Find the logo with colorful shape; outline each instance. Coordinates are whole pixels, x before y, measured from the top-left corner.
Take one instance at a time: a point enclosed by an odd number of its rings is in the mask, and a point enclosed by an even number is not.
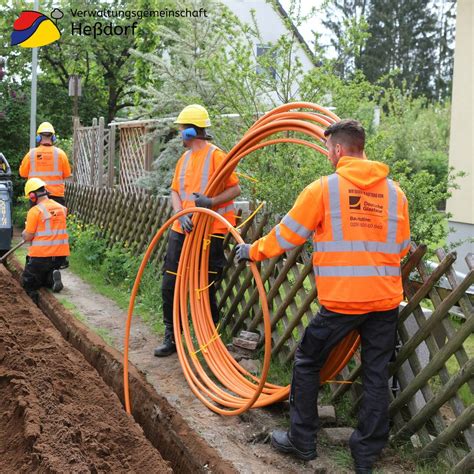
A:
[[[18,45],[25,48],[32,48],[44,46],[52,43],[58,40],[62,36],[57,26],[52,20],[42,13],[35,11],[23,11],[13,25],[13,31],[11,35],[11,46]],[[58,9],[54,9],[51,15],[53,19],[57,20],[63,17],[63,13]]]

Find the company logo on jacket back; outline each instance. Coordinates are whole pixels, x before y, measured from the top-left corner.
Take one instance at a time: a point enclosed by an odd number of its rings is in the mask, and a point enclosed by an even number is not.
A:
[[[348,205],[350,214],[350,227],[362,227],[380,229],[383,227],[383,223],[380,219],[384,213],[384,193],[376,193],[360,190],[354,190],[350,189],[348,197]]]
[[[349,190],[349,194],[348,198],[349,208],[352,211],[358,210],[367,213],[375,215],[382,215],[384,211],[384,194],[360,190]]]

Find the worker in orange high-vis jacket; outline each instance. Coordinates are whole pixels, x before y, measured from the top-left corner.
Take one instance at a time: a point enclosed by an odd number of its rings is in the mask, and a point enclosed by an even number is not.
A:
[[[365,132],[362,126],[354,120],[344,120],[328,127],[325,133],[329,159],[336,169],[335,173],[317,180],[303,190],[293,207],[271,232],[251,245],[241,243],[237,248],[237,260],[259,261],[279,255],[300,245],[312,236],[314,273],[321,307],[315,318],[310,322],[296,351],[290,397],[290,429],[286,431],[275,431],[272,436],[272,444],[277,450],[293,454],[302,459],[308,460],[316,457],[317,405],[320,372],[332,348],[354,329],[360,333],[363,374],[363,395],[357,428],[351,436],[350,446],[357,473],[370,473],[375,460],[387,442],[389,430],[388,407],[389,400],[388,365],[394,351],[399,303],[403,297],[400,263],[409,250],[410,236],[407,199],[397,183],[388,178],[389,170],[388,165],[366,159],[364,154]]]
[[[55,292],[60,292],[63,286],[59,269],[65,265],[66,258],[70,253],[66,223],[67,210],[64,206],[49,198],[45,182],[38,178],[33,178],[28,180],[25,186],[25,195],[30,201],[32,206],[28,211],[25,228],[22,234],[24,240],[31,243],[29,249],[26,263],[22,278],[22,284],[26,291],[36,303],[38,299],[38,289],[43,286],[50,288]]]
[[[235,226],[235,212],[233,200],[241,194],[237,176],[233,173],[213,197],[206,196],[204,192],[210,178],[225,158],[225,153],[209,141],[213,138],[206,131],[211,125],[208,113],[204,107],[194,104],[184,108],[175,122],[179,127],[183,143],[187,150],[178,160],[171,188],[171,202],[175,213],[190,207],[201,207],[210,208],[226,218],[231,224]],[[155,349],[154,355],[158,357],[168,356],[176,352],[176,348],[173,333],[173,303],[177,269],[186,233],[192,232],[193,224],[190,215],[185,215],[175,222],[170,232],[163,270],[162,285],[162,299],[165,334],[163,344]],[[213,321],[217,324],[219,318],[215,294],[215,283],[220,280],[226,261],[223,249],[223,237],[228,228],[215,219],[211,228],[209,259],[209,283],[215,282],[208,288]]]
[[[20,176],[29,179],[35,177],[42,179],[46,184],[46,188],[51,198],[65,207],[65,179],[71,176],[71,168],[67,157],[64,151],[53,145],[56,141],[55,131],[52,125],[48,122],[44,122],[39,125],[37,131],[36,142],[38,146],[32,149],[26,154],[21,163],[19,171]]]

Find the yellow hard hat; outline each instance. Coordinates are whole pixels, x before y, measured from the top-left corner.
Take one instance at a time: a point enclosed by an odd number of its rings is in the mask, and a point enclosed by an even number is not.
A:
[[[54,127],[53,127],[51,123],[47,122],[44,122],[40,124],[37,130],[37,135],[41,134],[42,133],[50,133],[54,135],[55,133]]]
[[[26,182],[24,190],[25,192],[25,197],[27,197],[28,198],[30,193],[36,191],[41,188],[46,186],[45,182],[39,178],[31,178]]]
[[[180,113],[178,117],[174,123],[179,124],[191,124],[201,128],[211,127],[211,123],[208,112],[203,106],[196,104],[191,104],[193,105],[186,106]]]

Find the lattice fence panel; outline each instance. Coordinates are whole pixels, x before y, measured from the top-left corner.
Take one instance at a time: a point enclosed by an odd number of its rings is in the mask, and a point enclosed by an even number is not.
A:
[[[131,194],[139,193],[140,189],[136,184],[137,180],[145,175],[146,163],[146,149],[145,140],[146,130],[145,126],[139,126],[120,127],[120,166],[119,183],[121,188],[125,191]]]
[[[106,181],[104,174],[108,167],[110,134],[109,130],[104,127],[104,119],[101,117],[98,122],[95,118],[92,126],[81,126],[75,122],[73,146],[74,153],[73,172],[74,182],[84,185],[91,186],[102,187]]]

